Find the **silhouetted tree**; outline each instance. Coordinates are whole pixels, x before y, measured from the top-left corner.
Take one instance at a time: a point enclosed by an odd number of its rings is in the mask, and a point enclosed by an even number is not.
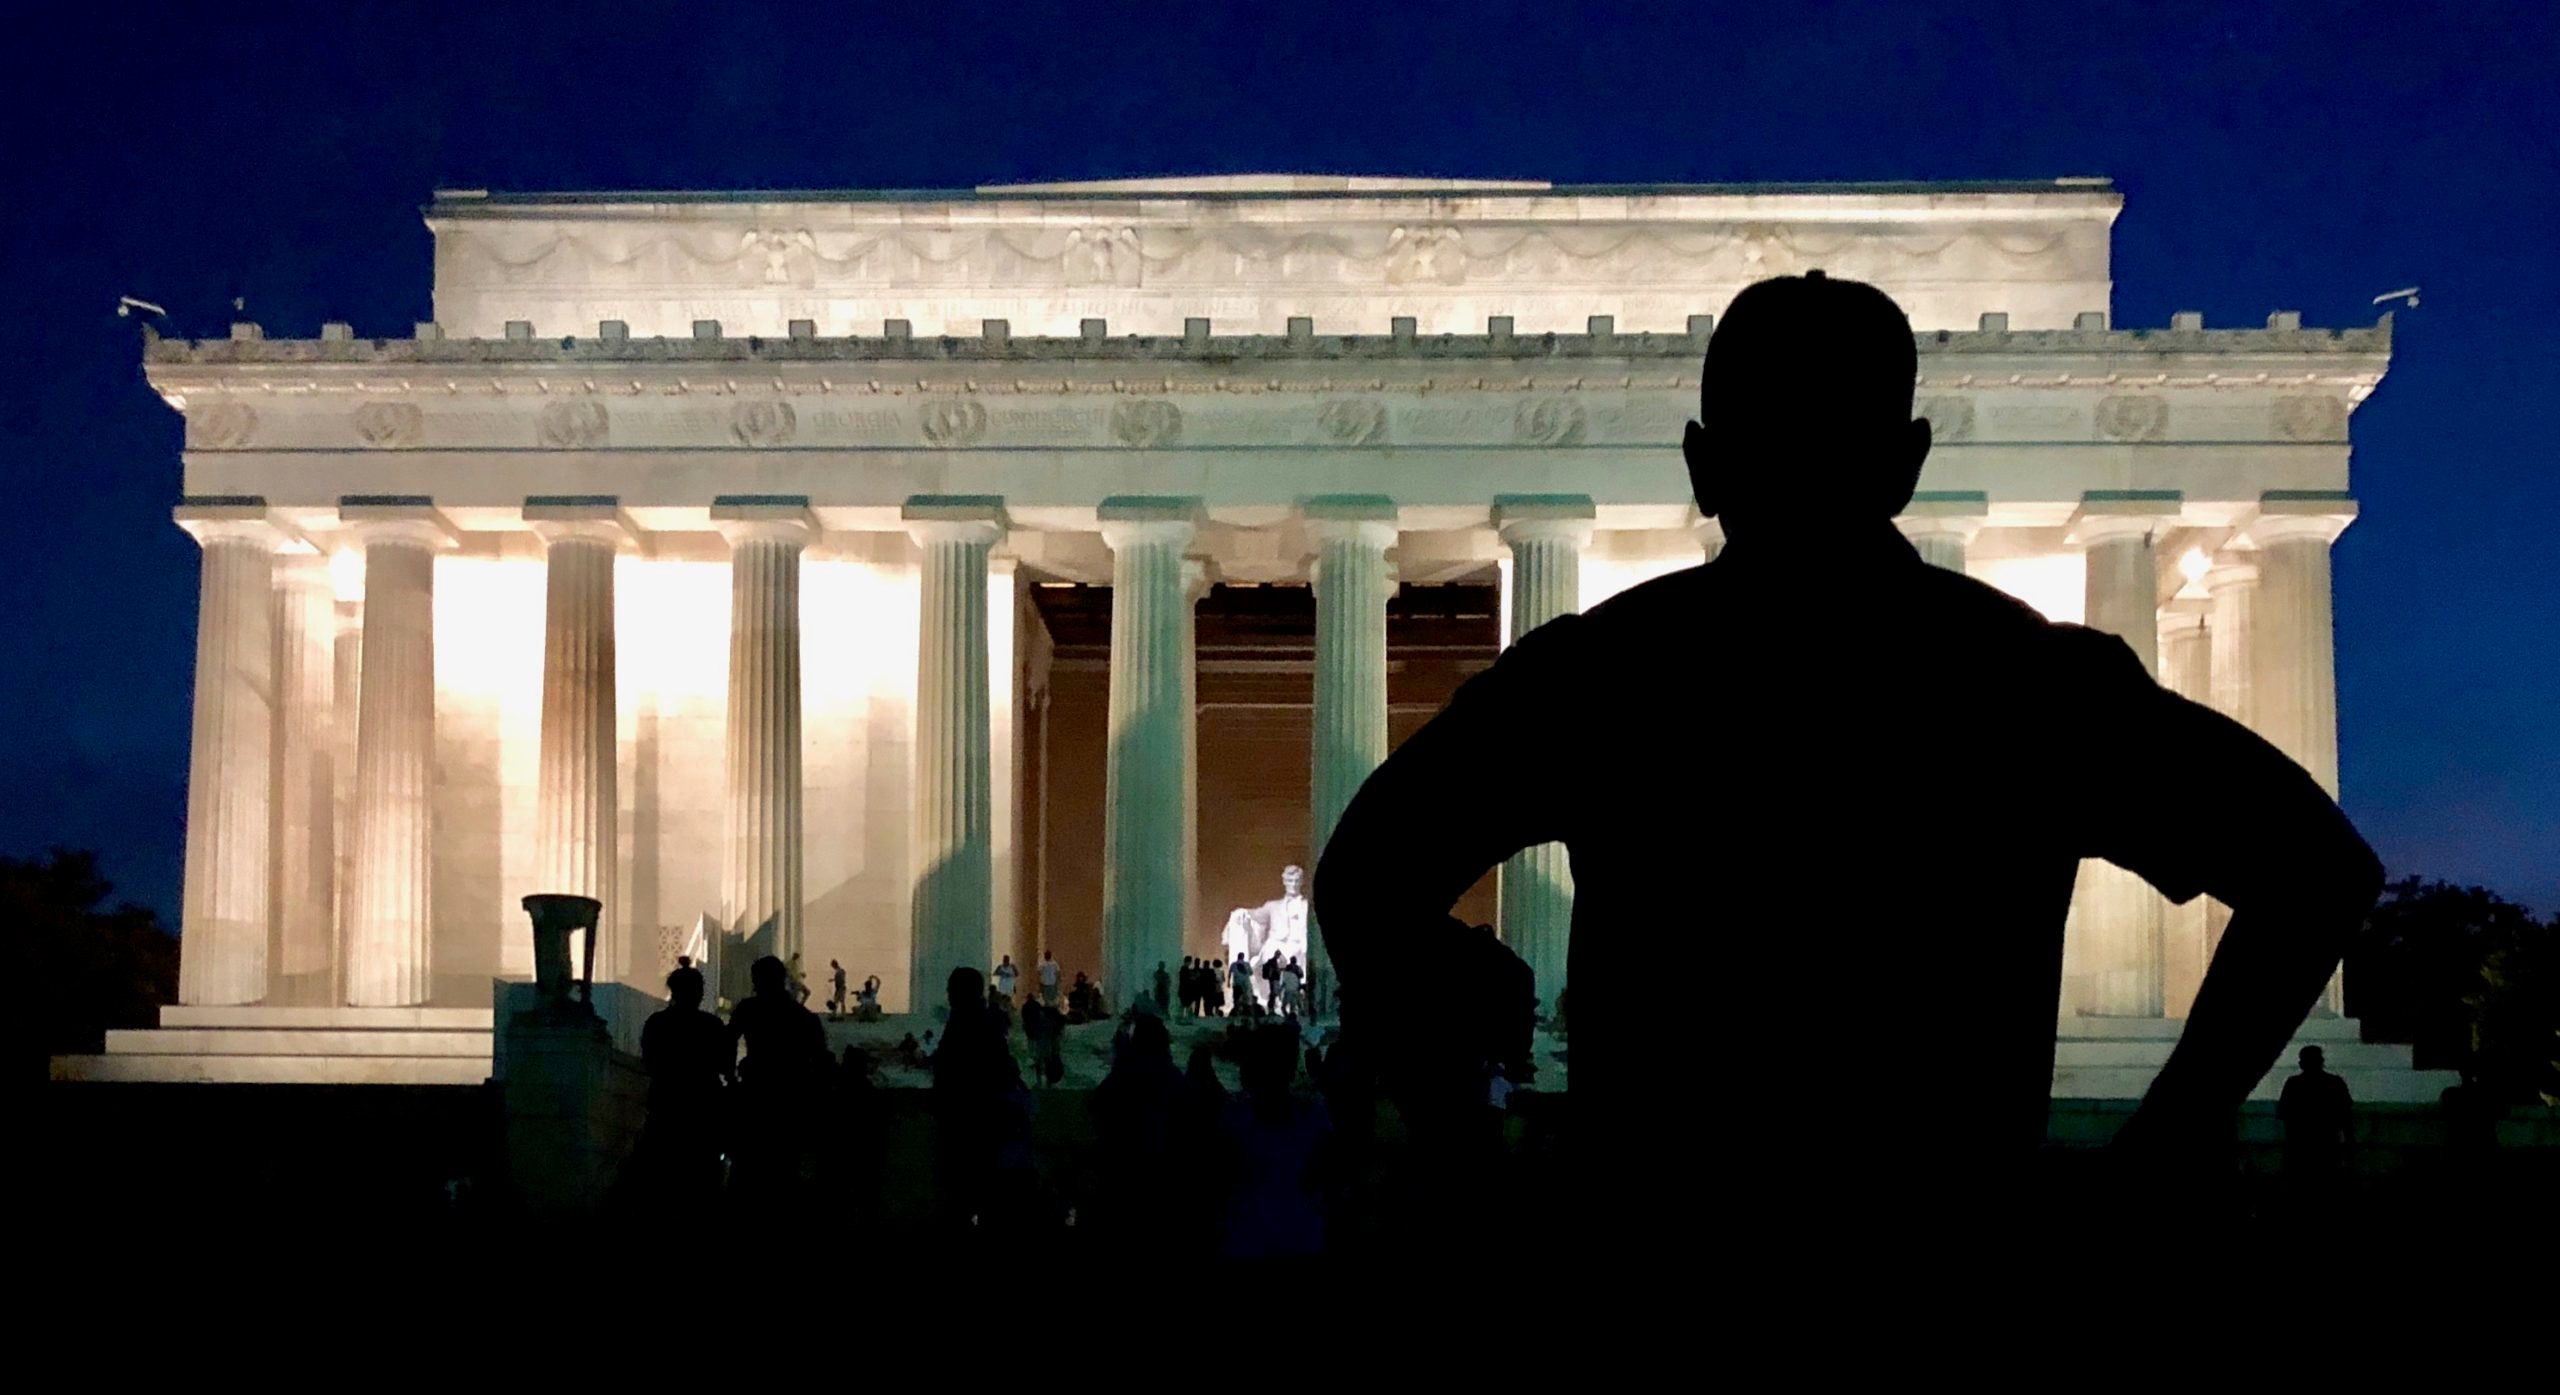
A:
[[[2347,969],[2349,1011],[2361,1019],[2369,1038],[2414,1043],[2422,1065],[2473,1070],[2498,1097],[2513,1104],[2539,1097],[2560,1103],[2560,920],[2537,922],[2528,909],[2486,890],[2412,877],[2389,884]]]
[[[158,1006],[174,1000],[177,979],[178,943],[151,910],[124,902],[108,903],[114,887],[100,872],[95,852],[55,848],[43,859],[0,858],[0,921],[20,946],[19,962],[33,961],[32,1008],[17,1015],[22,1036],[11,1052],[20,1069],[43,1073],[50,1055],[99,1051],[108,1028],[153,1026]]]

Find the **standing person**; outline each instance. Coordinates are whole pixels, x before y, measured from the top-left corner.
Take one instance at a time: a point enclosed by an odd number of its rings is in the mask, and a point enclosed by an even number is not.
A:
[[[1226,998],[1226,971],[1222,959],[1203,959],[1200,969],[1200,980],[1203,997],[1203,1017],[1218,1018],[1225,1016]]]
[[[757,959],[750,968],[753,993],[734,1010],[729,1025],[730,1041],[746,1050],[737,1069],[743,1115],[736,1152],[737,1187],[759,1204],[785,1205],[813,1170],[817,1096],[832,1062],[822,1022],[802,1003],[783,960],[769,955]]]
[[[811,993],[803,968],[802,956],[796,951],[789,957],[787,971],[790,990],[795,1001],[804,1006]]]
[[[1053,1007],[1058,1003],[1061,972],[1051,952],[1044,949],[1038,971],[1041,995],[1044,1002]]]
[[[1296,960],[1292,959],[1280,969],[1276,985],[1277,997],[1283,1015],[1294,1018],[1298,1015],[1301,981],[1300,970]]]
[[[2325,1054],[2321,1046],[2303,1046],[2297,1057],[2299,1073],[2284,1082],[2276,1111],[2284,1131],[2284,1167],[2289,1180],[2299,1191],[2314,1194],[2332,1185],[2341,1173],[2352,1130],[2353,1100],[2345,1080],[2325,1070]]]
[[[1172,1004],[1172,983],[1171,976],[1164,961],[1159,961],[1154,969],[1152,977],[1152,995],[1158,1018],[1169,1016]]]
[[[1014,999],[1020,971],[1011,962],[1009,954],[1005,954],[993,974],[995,989],[999,995],[1009,1001]]]
[[[1239,953],[1230,967],[1229,974],[1233,989],[1234,1006],[1238,1013],[1242,1012],[1254,994],[1254,974],[1251,964],[1243,954]]]
[[[848,975],[839,961],[830,959],[831,993],[827,1005],[830,1016],[841,1018],[848,1009]]]
[[[706,987],[702,973],[684,965],[666,977],[670,1004],[645,1020],[640,1051],[650,1081],[647,1120],[636,1151],[637,1171],[653,1204],[684,1206],[710,1201],[720,1187],[720,1103],[733,1070],[734,1056],[726,1024],[701,1007]]]
[[[1455,924],[1449,909],[1488,869],[1522,849],[1560,842],[1571,857],[1570,926],[1526,942],[1541,992],[1573,989],[1574,1165],[1607,1168],[1555,1189],[1573,1213],[1537,1233],[1674,1254],[1701,1242],[1706,1212],[1665,1219],[1657,1199],[1684,1192],[1696,1121],[1673,1107],[1696,1054],[1688,1014],[1663,1011],[1653,928],[1678,923],[1710,938],[1731,1036],[1796,1044],[1790,1070],[1737,1085],[1720,1104],[1776,1137],[1819,1137],[1836,1102],[1803,1080],[1854,1080],[1879,1136],[1928,1139],[1891,1159],[1772,1150],[1738,1160],[1719,1188],[1755,1200],[1745,1215],[1716,1214],[1715,1247],[1742,1254],[1926,1252],[1959,1226],[1968,1245],[2032,1247],[2040,1219],[2022,1204],[2046,1135],[2064,919],[2083,858],[2114,861],[2177,902],[2208,893],[2234,909],[2174,1053],[2117,1139],[2124,1156],[2167,1170],[2208,1149],[2319,997],[2380,888],[2380,863],[2314,776],[2233,719],[2166,691],[2122,638],[2044,616],[1959,570],[1929,565],[1897,528],[1931,451],[1931,424],[1913,412],[1918,360],[1911,321],[1877,288],[1813,274],[1749,285],[1715,325],[1683,451],[1699,510],[1726,534],[1721,555],[1529,629],[1383,762],[1340,816],[1314,883],[1329,959],[1354,1033],[1415,1115],[1472,1105],[1483,1059],[1517,1059],[1538,1002],[1466,1023],[1414,1023],[1397,1006],[1445,991],[1465,1005],[1492,999],[1511,951]],[[1833,975],[1823,1010],[1838,1022],[1887,1017],[1914,1001],[1931,1003],[1939,1053],[1964,1071],[1877,1073],[1862,1033],[1805,1031],[1802,1001],[1757,990],[1824,962],[1895,967],[1893,973]],[[1913,736],[1969,755],[1964,781],[1909,780]],[[2122,779],[2091,780],[2054,757],[2095,731]],[[1805,916],[1809,887],[1834,906],[1896,904],[1891,923]],[[2166,768],[2213,771],[2211,800],[2131,773]],[[1712,797],[1663,800],[1660,789],[1711,789]],[[1555,758],[1512,760],[1530,742]]]
[[[1262,965],[1260,976],[1263,982],[1261,1005],[1267,1010],[1278,1010],[1278,989],[1282,970],[1280,956],[1275,952]]]

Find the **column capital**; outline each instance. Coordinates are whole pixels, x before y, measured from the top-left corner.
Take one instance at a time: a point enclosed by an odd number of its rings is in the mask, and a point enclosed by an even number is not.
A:
[[[1720,549],[1727,540],[1724,526],[1720,517],[1704,515],[1693,503],[1687,514],[1686,529],[1702,550],[1711,554]]]
[[[1003,540],[1010,527],[1000,496],[913,495],[902,505],[901,516],[911,537],[921,546],[941,542],[992,545]]]
[[[1203,511],[1200,498],[1188,496],[1113,496],[1103,500],[1097,510],[1101,533],[1107,546],[1116,552],[1130,546],[1157,542],[1185,548],[1197,532]]]
[[[1988,523],[1988,494],[1978,491],[1930,491],[1915,494],[1894,519],[1895,526],[1907,538],[1915,540],[1926,537],[1952,537],[1968,545]]]
[[[1381,495],[1318,495],[1301,500],[1299,509],[1307,539],[1318,544],[1338,540],[1359,542],[1382,549],[1394,546],[1398,536],[1398,508],[1392,499]]]
[[[460,532],[427,496],[342,496],[338,510],[340,522],[359,544],[405,543],[433,550],[449,550],[460,547]]]
[[[1589,495],[1543,494],[1539,495],[1496,495],[1492,513],[1493,524],[1503,541],[1510,544],[1543,539],[1562,539],[1580,547],[1587,544],[1595,527],[1596,507]]]
[[[821,530],[805,496],[750,495],[725,495],[716,497],[709,514],[714,527],[734,547],[752,541],[772,541],[804,548]]]
[[[521,512],[527,527],[548,544],[566,541],[594,541],[620,549],[637,544],[640,530],[619,505],[615,496],[528,496]]]
[[[269,508],[261,496],[214,496],[184,500],[171,511],[176,524],[204,547],[219,542],[247,542],[274,552],[300,540],[299,535],[287,528]]]
[[[2066,542],[2084,548],[2102,543],[2150,536],[2178,519],[2183,510],[2183,498],[2179,491],[2110,490],[2085,492],[2066,532]]]
[[[2343,491],[2280,490],[2263,493],[2257,513],[2244,528],[2245,535],[2262,547],[2274,542],[2312,539],[2332,544],[2358,516],[2357,502]]]
[[[2219,594],[2232,588],[2256,585],[2260,578],[2259,567],[2253,562],[2238,560],[2219,560],[2205,572],[2202,580],[2209,594]]]

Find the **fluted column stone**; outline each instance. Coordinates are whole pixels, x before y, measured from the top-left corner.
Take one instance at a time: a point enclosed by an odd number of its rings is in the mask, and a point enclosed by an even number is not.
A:
[[[2291,492],[2267,495],[2247,532],[2259,548],[2260,577],[2250,658],[2252,726],[2272,744],[2303,766],[2334,799],[2340,793],[2331,547],[2356,515],[2355,502],[2340,494]],[[2324,1004],[2333,1014],[2344,1011],[2342,979],[2333,976]]]
[[[2199,704],[2211,705],[2211,638],[2207,618],[2208,602],[2200,599],[2174,601],[2160,613],[2158,624],[2162,687]],[[2184,903],[2165,907],[2163,929],[2163,1013],[2171,1018],[2184,1018],[2191,1005],[2210,953],[2211,923],[2210,897],[2196,896]]]
[[[402,1007],[426,1004],[433,987],[432,875],[435,738],[434,570],[436,553],[454,545],[458,536],[438,512],[422,503],[342,506],[341,516],[364,549],[364,643],[353,792],[353,841],[344,991],[350,1006]]]
[[[346,939],[351,924],[354,853],[354,779],[362,661],[362,552],[354,547],[331,556],[334,603],[334,642],[332,648],[333,710],[333,792],[334,880],[332,904],[333,961],[326,1002],[344,1002]]]
[[[1194,935],[1206,937],[1215,929],[1204,924],[1200,873],[1199,730],[1197,605],[1210,591],[1209,569],[1205,559],[1186,556],[1182,567],[1184,612],[1177,626],[1181,650],[1176,660],[1183,686],[1179,712],[1182,723],[1182,839],[1180,861],[1185,949]]]
[[[1506,576],[1507,643],[1515,643],[1549,620],[1579,611],[1581,557],[1593,531],[1596,509],[1586,496],[1541,496],[1498,500],[1495,513],[1496,530],[1513,555]],[[1499,877],[1499,931],[1533,971],[1541,1010],[1552,1013],[1558,994],[1566,988],[1574,888],[1566,846],[1553,842],[1524,849],[1505,862]]]
[[[523,515],[546,548],[545,635],[536,827],[536,893],[583,895],[601,902],[594,958],[599,978],[617,982],[629,971],[616,891],[619,867],[619,747],[616,636],[616,569],[619,552],[632,540],[632,528],[615,502],[598,500],[571,502],[528,501]],[[584,949],[573,936],[571,963],[584,964]]]
[[[2134,872],[2093,858],[2082,864],[2078,887],[2081,968],[2088,987],[2087,1009],[2100,1016],[2159,1017],[2164,1009],[2163,929],[2166,901]],[[2128,498],[2105,506],[2087,505],[2073,527],[2071,539],[2083,549],[2086,562],[2085,623],[2124,641],[2149,673],[2158,673],[2159,572],[2153,545],[2154,533],[2178,506],[2175,498]],[[2092,733],[2102,743],[2109,733]]]
[[[739,954],[716,953],[723,981],[717,990],[734,999],[747,991],[749,965],[760,955],[788,959],[801,950],[803,903],[803,800],[801,732],[800,565],[803,551],[819,530],[805,500],[722,500],[712,509],[712,520],[732,548],[732,603],[726,719],[726,797],[722,893],[724,930],[743,939]]]
[[[914,754],[911,1000],[920,1010],[944,1001],[948,976],[955,967],[986,969],[993,964],[993,821],[989,585],[991,551],[1006,531],[1000,504],[992,499],[919,496],[909,501],[903,515],[920,552],[920,611]]]
[[[1398,538],[1395,503],[1381,496],[1335,496],[1309,500],[1305,507],[1307,533],[1315,549],[1313,579],[1316,607],[1310,865],[1318,867],[1334,828],[1363,783],[1384,760],[1388,749],[1388,644],[1386,604],[1395,586],[1386,554]],[[1321,934],[1310,934],[1313,964],[1325,964]]]
[[[1726,534],[1721,518],[1704,516],[1693,505],[1689,517],[1688,528],[1691,535],[1698,544],[1705,562],[1712,563],[1722,554],[1726,541]]]
[[[1101,531],[1114,556],[1107,740],[1103,942],[1105,988],[1114,1007],[1127,1007],[1150,982],[1155,964],[1177,962],[1184,941],[1183,786],[1191,777],[1184,748],[1182,660],[1192,651],[1183,634],[1192,615],[1184,578],[1185,551],[1197,530],[1198,502],[1192,499],[1114,498],[1100,507]]]
[[[271,896],[273,689],[273,578],[276,550],[285,539],[260,500],[181,505],[174,518],[201,546],[199,606],[180,929],[179,1001],[191,1005],[237,1005],[259,1002],[267,993]]]
[[[314,550],[278,558],[274,596],[274,683],[272,839],[273,845],[271,1002],[314,1005],[332,1002],[336,931],[335,793],[337,756],[335,687],[335,605],[327,559]]]

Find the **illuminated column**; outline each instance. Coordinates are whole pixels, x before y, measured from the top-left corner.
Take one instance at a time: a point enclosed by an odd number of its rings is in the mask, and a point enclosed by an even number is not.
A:
[[[2158,626],[2162,685],[2179,696],[2210,706],[2211,690],[2211,640],[2204,601],[2175,601],[2159,615]],[[2163,1013],[2168,1017],[2184,1018],[2190,1007],[2210,953],[2210,898],[2198,895],[2185,903],[2164,907],[2163,938]]]
[[[2094,858],[2082,864],[2077,891],[2090,1010],[2101,1016],[2158,1017],[2164,1009],[2163,899],[2134,873]],[[2084,549],[2086,562],[2085,623],[2124,640],[2147,671],[2157,674],[2159,579],[2152,534],[2178,507],[2175,498],[2091,498],[2072,527],[2070,539]]]
[[[363,554],[360,548],[348,547],[331,554],[329,567],[335,596],[332,659],[333,693],[333,819],[335,874],[332,903],[332,940],[334,956],[328,1002],[344,1002],[344,946],[352,918],[354,774],[361,677]]]
[[[1018,966],[1028,962],[1022,957],[1020,875],[1023,854],[1022,803],[1024,716],[1020,709],[1021,637],[1019,627],[1021,597],[1017,584],[1017,559],[1000,551],[990,556],[987,595],[990,716],[991,870],[991,953],[1014,955]],[[992,956],[983,967],[993,968]]]
[[[601,501],[527,501],[523,517],[546,545],[546,599],[535,860],[537,892],[584,895],[602,902],[595,957],[597,977],[619,982],[627,970],[616,897],[619,824],[615,569],[617,554],[632,535],[616,503]],[[583,964],[583,947],[573,942],[571,963]]]
[[[261,1001],[268,988],[273,711],[273,575],[276,549],[283,540],[261,499],[179,506],[175,519],[201,546],[200,593],[181,914],[179,1001],[191,1005],[237,1005]]]
[[[1186,945],[1191,934],[1203,927],[1199,869],[1199,809],[1197,604],[1209,591],[1208,565],[1200,558],[1186,557],[1183,564],[1184,611],[1177,628],[1182,651],[1176,662],[1184,685],[1178,712],[1183,723],[1182,844],[1180,863],[1183,879],[1183,920]]]
[[[803,849],[799,571],[802,551],[819,530],[805,500],[722,499],[710,511],[714,523],[731,545],[732,607],[726,716],[726,799],[723,876],[723,918],[727,932],[744,937],[741,954],[715,956],[723,966],[721,992],[734,998],[746,993],[746,966],[765,954],[787,960],[801,948]]]
[[[1515,643],[1548,620],[1578,611],[1581,554],[1592,534],[1596,510],[1587,495],[1498,498],[1493,521],[1513,556],[1505,577],[1509,643]],[[1499,880],[1499,930],[1506,941],[1533,970],[1541,1010],[1552,1013],[1557,994],[1566,987],[1574,888],[1566,848],[1561,844],[1542,844],[1522,850],[1504,863]]]
[[[1340,816],[1371,772],[1385,759],[1388,747],[1388,651],[1386,605],[1393,588],[1386,552],[1397,540],[1397,512],[1392,500],[1379,496],[1339,496],[1310,500],[1305,508],[1309,537],[1316,549],[1313,577],[1316,607],[1311,855],[1317,866]],[[1310,936],[1314,962],[1323,964],[1321,935]]]
[[[1969,546],[1987,522],[1988,495],[1978,492],[1931,492],[1916,494],[1895,522],[1925,563],[1961,574],[1965,573]]]
[[[313,551],[278,559],[274,600],[274,683],[272,840],[274,845],[272,1001],[305,1005],[330,1002],[335,957],[337,854],[335,846],[336,764],[335,602],[327,559]]]
[[[2224,715],[2256,730],[2250,671],[2260,573],[2250,553],[2232,552],[2207,570],[2202,580],[2208,595],[2208,676],[2212,707]],[[2206,944],[2208,963],[2230,919],[2230,907],[2208,898]]]
[[[1106,992],[1115,1008],[1132,1004],[1158,963],[1178,961],[1183,941],[1183,787],[1191,778],[1184,748],[1182,659],[1193,649],[1183,635],[1193,612],[1185,596],[1184,553],[1197,530],[1197,499],[1120,498],[1105,501],[1100,510],[1102,536],[1114,553],[1106,778],[1103,950]]]
[[[2287,492],[2268,494],[2247,532],[2260,549],[2260,575],[2250,659],[2252,725],[2272,744],[2302,765],[2334,799],[2340,789],[2330,547],[2355,517],[2356,504],[2342,493]],[[2325,1004],[2331,1012],[2343,1012],[2342,982],[2333,976]]]
[[[1000,504],[994,499],[918,496],[909,500],[902,514],[921,553],[920,618],[915,710],[911,1002],[921,1010],[944,1000],[948,976],[955,967],[986,969],[993,963],[993,874],[992,741],[989,650],[990,552],[1006,531]]]
[[[427,1002],[432,990],[431,854],[435,767],[433,581],[435,554],[458,541],[450,525],[431,507],[422,503],[342,505],[341,516],[364,548],[365,575],[363,675],[359,694],[349,917],[345,937],[345,994],[348,1004],[364,1007],[418,1006]]]

